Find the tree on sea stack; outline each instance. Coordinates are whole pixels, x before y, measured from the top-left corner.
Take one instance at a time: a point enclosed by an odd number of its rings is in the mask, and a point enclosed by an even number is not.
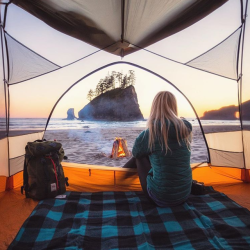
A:
[[[91,101],[95,95],[94,91],[91,89],[90,89],[88,93],[87,98],[90,102]]]
[[[129,70],[129,71],[130,76],[129,74],[128,79],[129,85],[130,85],[134,86],[136,78],[135,76],[135,72],[133,70]]]
[[[123,77],[123,73],[119,72],[117,72],[116,77],[116,78],[118,81],[120,87],[122,85]]]
[[[128,78],[126,74],[123,79],[123,81],[121,87],[122,89],[123,87],[123,89],[127,87],[129,82],[128,83]]]
[[[104,80],[104,87],[105,91],[107,91],[113,89],[115,86],[114,77],[112,76],[106,76]]]
[[[112,89],[115,89],[115,85],[117,77],[117,72],[113,71],[112,72],[110,79],[110,84]]]
[[[96,96],[97,96],[105,92],[106,88],[105,90],[105,84],[104,79],[100,79],[99,83],[97,84],[96,91],[95,90]]]
[[[106,92],[116,88],[116,84],[118,84],[118,88],[120,88],[124,89],[131,85],[134,86],[136,78],[135,76],[135,72],[133,70],[129,70],[129,75],[127,75],[127,74],[123,76],[123,73],[114,71],[113,70],[111,75],[108,74],[104,79],[100,79],[96,87],[95,92],[91,90],[89,91],[87,95],[87,99],[90,101],[92,101],[93,97],[96,97]]]

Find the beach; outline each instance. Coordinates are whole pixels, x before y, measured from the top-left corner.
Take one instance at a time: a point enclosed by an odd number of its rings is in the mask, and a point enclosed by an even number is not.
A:
[[[51,130],[47,130],[44,137],[47,140],[56,140],[61,143],[68,158],[65,162],[70,162],[83,164],[122,167],[127,162],[130,157],[127,157],[114,159],[110,157],[114,140],[116,137],[120,137],[126,140],[128,148],[131,151],[135,140],[139,133],[144,130],[142,127],[114,127],[110,128],[106,127],[100,128],[92,128],[84,125],[82,129],[71,129]],[[191,146],[191,163],[207,162],[207,150],[200,127],[198,126],[193,126],[193,138]],[[202,127],[206,133],[232,131],[239,130],[239,126],[215,126],[210,125]]]

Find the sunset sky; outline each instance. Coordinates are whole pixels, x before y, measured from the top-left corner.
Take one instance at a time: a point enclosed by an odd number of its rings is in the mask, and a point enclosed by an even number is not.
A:
[[[144,51],[139,51],[123,58],[101,51],[75,64],[33,80],[10,86],[10,98],[11,104],[10,113],[11,117],[43,117],[47,118],[55,103],[66,90],[80,78],[98,68],[116,61],[125,61],[133,63],[154,71],[176,85],[192,103],[199,116],[202,116],[205,111],[231,105],[237,105],[237,82],[196,70],[164,59]],[[204,19],[183,31],[161,41],[147,48],[152,51],[177,61],[186,62],[211,48],[224,39],[240,26],[239,7],[239,1],[230,0],[226,4]],[[98,50],[98,49],[56,31],[29,14],[11,4],[9,8],[6,29],[8,33],[21,42],[46,58],[62,66]],[[69,108],[74,108],[76,116],[81,108],[88,103],[87,96],[89,89],[94,89],[99,80],[113,71],[118,71],[127,74],[129,70],[135,70],[136,82],[135,86],[140,107],[144,117],[148,117],[152,101],[156,93],[163,90],[172,91],[177,97],[180,116],[191,117],[195,116],[187,101],[176,89],[166,82],[143,70],[126,64],[118,64],[101,70],[82,81],[70,90],[61,100],[53,113],[53,117],[66,117],[66,113]],[[250,71],[245,69],[250,69],[250,25],[248,19],[245,41],[243,101],[250,99]],[[229,52],[225,51],[221,56],[226,58]]]

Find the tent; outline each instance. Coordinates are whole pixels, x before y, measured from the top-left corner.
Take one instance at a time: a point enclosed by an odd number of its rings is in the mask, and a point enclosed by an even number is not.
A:
[[[244,184],[250,182],[250,128],[248,110],[245,104],[250,98],[249,72],[246,71],[249,64],[247,43],[250,38],[247,32],[248,27],[246,22],[248,1],[217,0],[159,1],[156,5],[154,0],[141,1],[117,0],[94,1],[40,0],[3,0],[1,4],[1,64],[3,81],[0,88],[1,101],[0,106],[0,190],[2,194],[2,204],[6,203],[13,191],[8,194],[6,190],[18,190],[22,184],[22,173],[24,157],[24,148],[27,142],[43,138],[54,111],[66,94],[79,84],[101,70],[117,65],[128,65],[154,75],[179,92],[190,106],[196,116],[207,150],[207,160],[192,164],[194,178],[216,186],[238,202],[249,208],[249,186]],[[64,163],[64,171],[71,181],[70,190],[84,191],[129,190],[141,190],[135,170],[98,166],[91,166],[87,164]],[[214,131],[206,131],[205,122],[197,111],[199,107],[209,103],[221,103],[226,107],[236,103],[237,111],[231,110],[230,117],[237,116],[233,127],[228,125],[216,127]],[[33,111],[32,103],[36,103],[36,113],[43,113],[47,117],[38,130],[30,119],[25,119],[29,129],[17,130],[12,128],[15,116],[25,108],[26,114]],[[69,47],[61,47],[60,42],[64,38]],[[173,71],[168,70],[173,63],[177,68]],[[79,49],[79,53],[71,55],[73,49]],[[122,181],[122,177],[129,174],[126,182]],[[87,43],[86,52],[82,46],[82,42]],[[23,215],[22,222],[29,213],[30,209]],[[175,44],[176,48],[169,48],[169,44]],[[19,208],[12,207],[9,212]],[[213,89],[214,95],[207,89]],[[216,19],[213,25],[208,24]],[[64,49],[69,49],[68,54]]]

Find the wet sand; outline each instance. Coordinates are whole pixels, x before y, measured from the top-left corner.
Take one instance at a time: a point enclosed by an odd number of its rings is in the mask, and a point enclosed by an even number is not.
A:
[[[135,139],[143,129],[135,127],[133,128],[104,128],[100,129],[84,127],[85,128],[74,130],[76,129],[68,130],[49,130],[45,132],[45,140],[56,140],[62,143],[65,153],[69,159],[64,161],[83,164],[96,165],[111,166],[122,167],[127,162],[129,158],[121,158],[115,159],[109,158],[112,150],[112,147],[115,137],[121,137],[127,141],[128,149],[131,151]],[[191,147],[191,163],[197,163],[207,161],[207,150],[200,127],[194,125],[193,130],[193,139]],[[233,131],[238,130],[238,126],[204,126],[203,128],[206,133]]]

